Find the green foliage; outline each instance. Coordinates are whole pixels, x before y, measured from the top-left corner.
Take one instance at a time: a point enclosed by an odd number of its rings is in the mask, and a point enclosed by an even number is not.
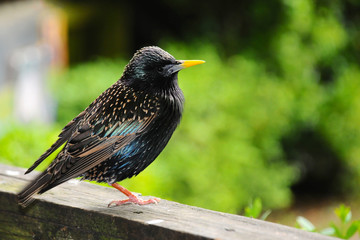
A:
[[[314,225],[307,219],[305,217],[299,216],[298,216],[296,220],[297,227],[310,232],[314,232],[316,229]]]
[[[254,218],[258,218],[262,220],[264,220],[270,215],[271,211],[272,210],[268,210],[266,211],[261,215],[260,215],[262,212],[263,211],[262,202],[260,198],[255,198],[255,200],[248,205],[250,206],[245,207],[244,212],[244,216]]]
[[[69,71],[60,75],[54,75],[50,85],[53,90],[54,96],[58,101],[58,117],[57,122],[63,125],[67,123],[83,110],[97,97],[118,79],[119,79],[125,65],[125,61],[104,59],[74,67]]]
[[[34,123],[26,126],[14,123],[6,122],[1,122],[1,126],[4,127],[0,134],[0,162],[11,165],[27,168],[31,166],[35,160],[49,148],[57,138],[58,133],[59,135],[60,128],[56,127],[46,126]],[[39,170],[44,169],[49,162],[54,158],[54,154],[47,159]]]
[[[343,239],[349,239],[353,236],[358,232],[360,237],[360,220],[352,220],[352,214],[350,208],[342,204],[334,211],[340,222],[339,224],[332,223],[334,222],[329,223],[329,227],[322,230],[318,230],[309,220],[301,216],[297,217],[296,222],[296,226],[304,230],[314,232],[318,232],[327,235],[337,237]]]
[[[222,59],[223,54],[216,48],[216,43],[195,42],[185,44],[177,42],[159,44],[178,59],[206,59],[206,64],[181,71],[179,75],[179,83],[184,92],[186,100],[183,119],[169,144],[156,161],[135,179],[126,180],[122,183],[131,190],[185,203],[222,211],[237,213],[247,205],[248,199],[260,198],[265,208],[278,208],[288,206],[293,198],[289,187],[302,176],[302,166],[289,165],[281,142],[285,136],[296,134],[297,130],[305,126],[313,129],[323,137],[348,170],[336,185],[340,189],[346,189],[348,193],[359,193],[358,184],[360,180],[360,96],[360,69],[357,62],[350,56],[357,51],[354,44],[358,31],[344,23],[338,6],[341,1],[336,1],[329,7],[319,6],[313,1],[284,1],[282,3],[285,18],[280,27],[273,31],[270,38],[260,38],[258,33],[253,41],[266,43],[268,54],[256,54],[256,49],[243,48],[242,52],[234,52],[230,58]],[[0,136],[0,159],[21,166],[29,166],[53,142],[63,126],[89,105],[91,101],[119,78],[127,59],[115,60],[102,59],[71,68],[68,72],[54,77],[52,83],[54,96],[58,102],[58,121],[55,127],[23,126],[7,124]],[[257,218],[262,206],[256,200],[247,212]],[[305,220],[300,220],[305,227]]]

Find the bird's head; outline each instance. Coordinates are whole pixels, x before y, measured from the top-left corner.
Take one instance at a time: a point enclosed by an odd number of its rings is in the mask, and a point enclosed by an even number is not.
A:
[[[152,46],[142,48],[135,53],[133,57],[125,68],[123,76],[121,80],[128,85],[137,89],[167,90],[177,85],[177,75],[180,70],[198,64],[204,63],[204,61],[198,60],[177,60],[167,52],[158,47]]]

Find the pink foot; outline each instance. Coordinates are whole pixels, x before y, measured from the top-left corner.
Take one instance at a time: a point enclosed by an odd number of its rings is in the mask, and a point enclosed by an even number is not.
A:
[[[117,206],[128,203],[134,203],[140,205],[144,205],[153,203],[157,204],[160,200],[159,198],[153,198],[148,200],[144,200],[140,198],[139,198],[132,193],[130,191],[116,183],[114,183],[110,185],[112,186],[120,191],[127,196],[128,196],[129,199],[123,200],[113,201],[108,204],[108,208],[109,207],[113,204],[115,204],[115,206]]]
[[[144,200],[135,196],[136,195],[131,195],[133,196],[129,196],[129,199],[123,200],[119,200],[111,201],[108,205],[109,208],[112,204],[115,204],[115,206],[124,205],[122,204],[132,203],[140,205],[152,204],[153,203],[157,204],[160,200],[159,198],[154,198],[146,200]]]

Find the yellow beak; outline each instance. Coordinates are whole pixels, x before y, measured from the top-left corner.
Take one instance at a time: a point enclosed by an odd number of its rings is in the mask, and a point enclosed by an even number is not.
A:
[[[201,60],[182,60],[178,61],[181,62],[180,66],[184,67],[182,68],[187,68],[192,66],[205,63],[205,61]]]

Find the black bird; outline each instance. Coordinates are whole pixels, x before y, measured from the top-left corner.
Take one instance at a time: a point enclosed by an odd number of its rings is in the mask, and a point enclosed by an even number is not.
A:
[[[57,141],[27,170],[25,174],[30,172],[59,147],[63,147],[59,153],[46,170],[42,173],[18,194],[19,205],[25,207],[33,201],[32,195],[42,193],[72,178],[81,177],[81,179],[108,183],[126,195],[129,199],[121,201],[111,201],[108,206],[112,204],[118,205],[130,202],[141,204],[156,203],[160,200],[156,198],[145,201],[138,198],[129,191],[116,183],[124,179],[138,174],[146,168],[160,153],[165,147],[181,119],[183,108],[184,96],[178,85],[178,72],[184,68],[203,63],[201,60],[177,60],[170,54],[158,47],[153,46],[143,48],[137,51],[124,70],[122,77],[103,93],[82,112],[65,126],[59,135]]]

